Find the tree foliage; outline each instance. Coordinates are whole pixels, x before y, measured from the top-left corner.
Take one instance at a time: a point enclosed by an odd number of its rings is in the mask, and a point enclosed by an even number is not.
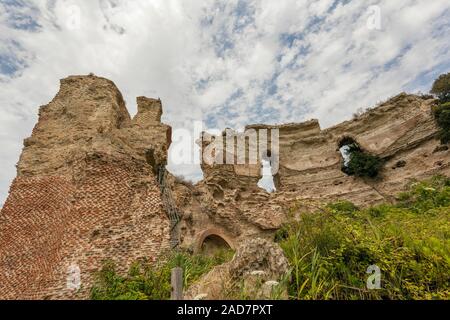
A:
[[[438,77],[435,81],[430,92],[438,96],[442,103],[450,102],[450,73],[446,73],[448,74],[443,74]]]
[[[434,113],[436,120],[438,124],[441,128],[441,131],[439,135],[442,143],[445,144],[450,142],[450,102],[446,102],[448,103],[441,104],[435,107],[434,109]]]
[[[350,175],[354,175],[360,177],[365,177],[374,178],[377,176],[383,165],[382,159],[378,157],[364,152],[360,149],[356,143],[352,143],[349,147],[347,151],[346,151],[349,156],[348,162],[344,165],[342,169],[346,174]]]

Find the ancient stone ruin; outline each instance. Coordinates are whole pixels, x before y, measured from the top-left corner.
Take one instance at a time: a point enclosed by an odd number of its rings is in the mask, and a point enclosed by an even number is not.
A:
[[[143,97],[137,98],[138,113],[131,119],[121,94],[113,82],[92,75],[67,77],[61,81],[60,91],[50,103],[39,110],[39,120],[30,138],[24,140],[24,148],[17,166],[17,176],[11,186],[9,196],[0,214],[0,299],[64,299],[88,298],[94,275],[106,260],[114,260],[120,272],[126,272],[133,261],[139,260],[154,261],[166,251],[178,246],[195,251],[207,251],[224,246],[235,248],[244,240],[259,238],[271,241],[274,233],[286,219],[287,209],[294,203],[300,203],[304,210],[311,210],[321,203],[341,199],[349,200],[362,207],[384,201],[390,202],[414,180],[421,180],[439,174],[450,176],[450,153],[436,137],[438,130],[431,109],[434,99],[403,93],[351,120],[322,131],[317,120],[276,126],[250,124],[244,133],[232,133],[238,137],[254,131],[259,133],[276,129],[280,132],[277,153],[269,148],[267,159],[277,159],[278,170],[273,176],[277,192],[269,193],[258,187],[263,157],[259,156],[256,164],[201,164],[205,179],[192,186],[182,183],[165,170],[168,150],[171,143],[171,127],[161,123],[162,108],[161,101]],[[350,176],[341,170],[345,160],[340,151],[346,141],[356,142],[361,149],[382,159],[384,164],[379,176],[373,179]],[[198,143],[205,148],[212,139],[205,133]],[[269,147],[275,145],[267,134]]]
[[[161,123],[161,101],[138,97],[138,114],[131,120],[121,94],[112,81],[91,76],[83,77],[70,77],[61,81],[60,91],[49,104],[40,108],[39,121],[33,130],[32,136],[24,141],[24,149],[17,167],[17,178],[13,181],[9,196],[0,215],[0,298],[46,299],[87,297],[93,273],[101,268],[102,260],[113,259],[121,270],[125,272],[133,261],[141,259],[155,260],[159,253],[170,248],[170,232],[171,222],[164,207],[155,169],[166,164],[167,147],[170,143],[171,131],[170,127]],[[69,272],[72,265],[78,266],[81,271],[81,287],[79,291],[69,290],[67,285]]]

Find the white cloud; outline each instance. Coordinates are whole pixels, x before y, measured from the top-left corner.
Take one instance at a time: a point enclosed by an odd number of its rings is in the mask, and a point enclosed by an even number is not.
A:
[[[0,5],[0,137],[1,141],[0,202],[4,200],[22,147],[22,139],[29,136],[36,120],[38,107],[49,102],[58,90],[58,80],[68,75],[93,73],[112,79],[122,92],[131,113],[136,112],[135,97],[141,95],[160,97],[164,104],[164,120],[175,128],[191,128],[194,120],[208,120],[208,126],[214,125],[240,128],[251,122],[293,122],[318,117],[323,128],[346,119],[358,108],[370,106],[403,90],[426,90],[426,81],[450,69],[450,28],[448,20],[450,4],[447,0],[345,1],[322,0],[313,2],[290,0],[279,1],[265,0],[219,0],[215,1],[149,0],[50,0],[46,1],[4,0]],[[368,30],[367,25],[367,10],[370,5],[380,5],[382,30]],[[192,177],[198,176],[198,166],[171,166],[170,170]]]

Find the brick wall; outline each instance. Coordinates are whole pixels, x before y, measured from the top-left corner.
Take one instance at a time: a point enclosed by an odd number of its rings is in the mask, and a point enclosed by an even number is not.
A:
[[[74,165],[73,176],[19,177],[12,184],[9,197],[2,211],[0,223],[0,297],[4,299],[47,299],[88,298],[93,278],[105,260],[112,260],[116,262],[119,272],[124,273],[134,261],[142,259],[155,260],[159,254],[169,249],[169,222],[164,211],[157,182],[150,169],[130,160],[122,161],[103,155],[96,154]],[[67,289],[67,279],[70,265],[78,265],[81,271],[81,290],[74,292]]]

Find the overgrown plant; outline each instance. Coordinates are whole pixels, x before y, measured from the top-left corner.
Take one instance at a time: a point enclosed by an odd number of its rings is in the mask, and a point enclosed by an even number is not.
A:
[[[439,101],[438,105],[433,108],[434,115],[438,124],[441,128],[441,132],[439,134],[440,140],[441,138],[441,143],[446,144],[450,142],[450,73],[439,75],[439,78],[435,80],[435,81],[430,92],[438,97]]]
[[[437,122],[441,129],[439,136],[440,139],[442,144],[446,144],[450,142],[450,102],[448,102],[435,106],[433,109],[434,115]]]
[[[163,257],[160,261],[154,264],[137,262],[132,265],[127,275],[119,275],[113,262],[109,261],[105,263],[102,269],[98,274],[95,283],[91,290],[91,298],[95,300],[165,300],[170,298],[171,288],[170,281],[171,273],[171,269],[175,267],[181,267],[184,272],[183,277],[184,283],[184,287],[187,287],[209,271],[215,266],[224,263],[232,258],[233,252],[229,250],[219,250],[213,256],[197,255],[192,255],[182,251],[173,253]]]
[[[314,213],[301,213],[299,220],[290,221],[278,234],[279,243],[291,264],[291,280],[288,287],[290,299],[450,299],[450,178],[436,177],[430,181],[412,184],[410,191],[399,196],[399,203],[395,205],[385,204],[365,209],[360,209],[348,202],[340,202],[325,207]],[[367,289],[367,268],[374,265],[381,269],[381,289]]]
[[[380,157],[369,154],[362,151],[356,144],[351,144],[346,151],[349,159],[344,165],[342,169],[346,174],[350,175],[354,175],[358,177],[367,177],[372,178],[376,178],[383,165],[383,161]]]
[[[436,177],[428,181],[412,183],[409,191],[399,195],[397,204],[384,204],[362,209],[347,201],[341,201],[317,208],[317,212],[292,214],[289,222],[277,232],[276,238],[290,263],[290,272],[280,281],[279,292],[273,292],[273,299],[285,298],[286,287],[289,299],[450,299],[450,179],[446,177]],[[231,259],[233,253],[229,251],[220,251],[213,256],[193,255],[183,252],[173,253],[155,264],[137,263],[130,268],[128,275],[118,275],[113,263],[106,263],[98,276],[91,293],[92,299],[111,300],[170,299],[170,270],[178,265],[184,269],[184,286],[188,287],[214,267]],[[226,296],[232,299],[254,299],[254,291],[236,283]],[[368,267],[376,265],[381,271],[381,285],[379,289],[368,289]],[[302,206],[297,204],[293,207],[298,211]]]
[[[448,74],[443,74],[438,77],[434,82],[432,88],[430,92],[435,95],[440,99],[441,103],[445,103],[450,102],[450,73],[446,73]]]

